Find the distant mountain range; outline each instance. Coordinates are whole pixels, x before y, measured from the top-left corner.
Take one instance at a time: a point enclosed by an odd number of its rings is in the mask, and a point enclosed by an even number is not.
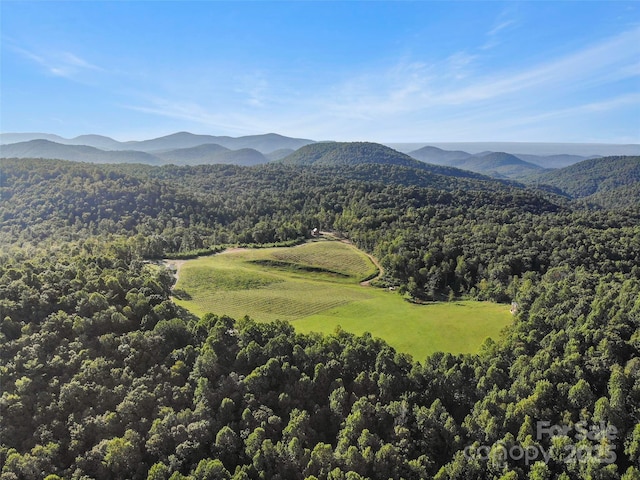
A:
[[[35,140],[47,140],[64,145],[84,145],[104,150],[131,150],[151,153],[159,151],[179,149],[195,147],[206,144],[216,144],[231,150],[238,150],[246,148],[250,148],[266,154],[282,149],[290,149],[295,150],[303,146],[315,142],[311,140],[287,137],[272,133],[267,134],[238,137],[198,135],[187,132],[179,132],[174,134],[148,140],[120,142],[108,137],[97,135],[84,135],[70,139],[63,138],[57,135],[42,133],[6,133],[0,134],[0,144],[4,145]]]
[[[0,146],[0,156],[7,158],[45,158],[66,160],[82,162],[101,163],[139,163],[158,164],[162,163],[160,159],[146,152],[126,150],[118,151],[108,151],[85,145],[66,145],[43,139],[38,139],[5,145]]]
[[[424,142],[422,143],[386,143],[386,145],[399,151],[406,153],[414,151],[426,146],[432,146],[451,151],[463,151],[472,154],[477,154],[483,152],[506,152],[528,161],[524,156],[531,155],[544,158],[559,155],[570,155],[584,158],[612,156],[633,156],[640,155],[640,144],[571,143],[510,142]],[[550,165],[556,167],[560,165]]]
[[[220,163],[250,166],[276,161],[299,165],[339,165],[344,166],[366,163],[387,164],[423,169],[427,163],[430,172],[453,176],[461,176],[461,170],[470,178],[474,178],[471,172],[483,176],[527,182],[534,178],[536,182],[552,185],[547,179],[555,177],[542,175],[552,169],[572,165],[600,155],[583,156],[572,153],[559,153],[548,155],[499,151],[481,151],[473,154],[463,150],[448,150],[430,145],[403,153],[388,146],[367,142],[316,142],[312,140],[282,136],[274,133],[239,137],[200,135],[183,132],[147,140],[120,142],[109,137],[91,134],[68,139],[53,134],[39,133],[0,133],[0,157],[31,158],[51,158],[98,163],[130,163],[191,165]],[[540,152],[556,151],[565,145],[568,152],[589,151],[586,143],[579,150],[577,144],[464,144],[476,148],[483,146],[505,146],[515,148],[526,148],[530,152],[535,145]],[[609,151],[640,152],[640,145],[598,145],[591,150],[595,152]]]
[[[260,152],[250,148],[244,148],[237,150],[231,150],[216,144],[207,144],[194,147],[164,150],[151,153],[134,150],[102,150],[94,147],[83,145],[64,145],[47,140],[33,140],[22,142],[0,146],[0,157],[9,158],[46,158],[97,163],[139,163],[156,165],[167,164],[187,165],[206,164],[234,164],[248,166],[264,163],[270,161]]]
[[[422,148],[408,153],[409,155],[424,162],[449,166],[472,171],[499,178],[517,178],[526,176],[543,170],[543,167],[537,164],[525,161],[511,154],[503,152],[483,152],[475,155],[462,151],[449,151],[431,146],[426,146]]]
[[[131,163],[192,165],[199,164],[235,164],[245,166],[255,165],[281,159],[292,153],[297,149],[313,142],[312,140],[293,138],[275,134],[256,135],[233,138],[224,136],[197,135],[186,132],[180,132],[171,135],[143,141],[120,142],[108,137],[97,135],[84,135],[70,139],[51,134],[39,133],[10,133],[0,134],[0,157],[31,158],[50,158],[97,163]]]

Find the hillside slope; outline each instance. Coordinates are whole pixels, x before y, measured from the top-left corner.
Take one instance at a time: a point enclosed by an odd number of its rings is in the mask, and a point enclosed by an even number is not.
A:
[[[466,159],[451,162],[450,165],[459,168],[489,175],[500,178],[520,178],[529,174],[542,171],[544,169],[538,165],[524,161],[513,155],[502,152],[491,152],[486,154],[478,156],[472,156]]]
[[[214,157],[215,163],[226,164],[230,164],[244,166],[251,166],[266,163],[269,161],[267,157],[260,152],[252,148],[244,148],[237,150],[230,150],[220,153]]]
[[[604,198],[606,206],[611,206],[612,202],[618,205],[636,205],[640,204],[640,156],[632,156],[630,157],[612,157],[598,158],[586,160],[562,169],[551,171],[530,177],[526,180],[531,183],[544,183],[558,188],[573,198],[578,199],[586,199],[603,205]]]
[[[295,152],[295,150],[294,149],[286,148],[283,148],[276,150],[269,153],[265,155],[268,160],[271,161],[275,161],[280,160]]]
[[[547,156],[528,154],[514,153],[515,156],[527,162],[535,164],[545,168],[563,168],[590,158],[587,156],[566,154],[546,155]],[[592,158],[599,157],[601,155],[596,155]]]
[[[426,146],[419,149],[409,152],[408,155],[421,161],[438,164],[449,165],[449,162],[466,159],[472,156],[470,153],[463,151],[456,150],[456,151],[445,150],[434,146]]]
[[[419,167],[419,162],[405,154],[396,151],[388,147],[379,144],[367,142],[327,142],[308,145],[299,149],[283,159],[282,163],[301,166],[330,166],[353,165],[365,163],[371,163],[415,167]]]
[[[426,171],[431,173],[453,177],[464,178],[488,179],[488,177],[459,169],[443,166],[428,164],[415,159],[406,154],[402,153],[380,144],[365,142],[327,142],[323,143],[317,143],[305,146],[280,161],[282,164],[301,166],[328,167],[340,167],[372,164],[402,167]]]
[[[216,144],[205,144],[194,147],[157,152],[154,154],[165,162],[180,165],[221,164],[231,164],[249,166],[268,162],[268,159],[263,154],[254,149],[249,148],[245,148],[237,150],[231,150],[220,145]]]
[[[172,149],[165,151],[155,153],[156,156],[169,163],[179,164],[177,165],[216,163],[211,161],[211,159],[223,152],[227,152],[230,150],[218,144],[205,144],[188,148]]]

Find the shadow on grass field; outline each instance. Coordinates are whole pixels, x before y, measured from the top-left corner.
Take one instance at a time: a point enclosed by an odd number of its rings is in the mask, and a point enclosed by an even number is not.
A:
[[[512,319],[508,306],[486,302],[460,301],[419,305],[405,301],[399,294],[358,284],[363,279],[375,275],[377,268],[365,254],[353,246],[337,241],[315,241],[296,247],[241,250],[186,261],[181,264],[176,290],[186,293],[173,301],[200,316],[208,312],[240,318],[247,315],[258,321],[289,320],[297,331],[331,333],[339,326],[346,331],[358,334],[369,332],[375,337],[382,338],[399,351],[410,354],[417,360],[422,360],[428,355],[437,351],[456,353],[476,353],[487,337],[497,338],[503,328],[510,324]]]
[[[347,331],[358,334],[369,332],[374,336],[382,338],[399,351],[411,354],[417,360],[423,360],[426,356],[438,351],[454,353],[477,353],[487,337],[497,339],[501,331],[513,321],[508,306],[489,302],[464,301],[433,303],[420,305],[404,301],[398,294],[376,289],[370,299],[337,307],[293,322],[297,331],[329,333],[335,330],[338,326]]]

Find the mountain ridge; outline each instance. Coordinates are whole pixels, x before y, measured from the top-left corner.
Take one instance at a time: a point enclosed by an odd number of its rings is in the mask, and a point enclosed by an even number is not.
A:
[[[156,138],[123,142],[99,134],[87,134],[68,139],[55,134],[37,133],[0,133],[0,156],[22,158],[49,158],[96,163],[144,163],[154,165],[171,163],[179,165],[216,164],[218,163],[250,166],[272,162],[282,162],[306,165],[317,164],[344,165],[364,163],[386,163],[413,168],[425,169],[438,174],[474,178],[473,174],[507,180],[527,181],[542,174],[547,174],[535,183],[557,188],[550,169],[561,169],[591,158],[603,158],[595,154],[588,157],[569,153],[556,154],[544,156],[510,151],[479,150],[473,153],[462,150],[446,150],[434,144],[404,153],[383,144],[371,142],[316,142],[312,140],[288,137],[274,133],[238,137],[203,135],[183,131]],[[529,145],[525,143],[497,144],[518,147]],[[640,146],[617,145],[621,148],[637,148],[640,155]],[[492,143],[470,144],[479,147],[490,147]],[[561,146],[570,144],[547,144]]]
[[[254,149],[246,148],[235,150],[231,150],[216,144],[207,144],[189,148],[168,150],[152,153],[135,150],[103,150],[95,147],[84,145],[67,145],[41,139],[24,142],[0,145],[0,157],[7,158],[44,158],[93,163],[140,163],[154,165],[158,165],[174,163],[180,165],[211,164],[221,163],[243,165],[247,166],[265,163],[269,160],[260,152]]]
[[[151,139],[121,142],[103,135],[89,134],[68,139],[54,134],[40,133],[0,133],[0,145],[6,145],[43,139],[64,145],[84,145],[96,148],[116,151],[127,150],[134,150],[152,153],[156,151],[183,148],[189,148],[205,144],[215,143],[231,150],[238,150],[244,148],[252,148],[262,153],[267,154],[280,149],[296,149],[314,142],[313,140],[289,137],[274,133],[236,137],[224,136],[201,135],[183,131]]]
[[[162,163],[158,157],[145,152],[130,150],[111,151],[85,145],[66,145],[43,139],[37,139],[24,142],[13,143],[6,145],[0,145],[0,158],[42,158],[66,160],[79,162],[100,163],[144,163],[154,165]]]

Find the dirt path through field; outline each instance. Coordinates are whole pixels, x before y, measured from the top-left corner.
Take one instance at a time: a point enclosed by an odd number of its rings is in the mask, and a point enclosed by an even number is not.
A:
[[[177,283],[179,276],[180,269],[184,264],[187,260],[176,260],[171,259],[167,260],[164,260],[162,263],[165,267],[173,271],[176,282]]]
[[[383,275],[384,271],[382,267],[376,258],[368,253],[363,251],[363,252],[372,262],[377,268],[378,272],[376,276],[368,280],[361,282],[360,283],[361,286],[371,286],[372,281],[380,279]]]
[[[384,270],[377,259],[372,255],[360,249],[355,245],[350,240],[338,237],[335,233],[322,231],[321,234],[323,236],[349,245],[365,254],[376,267],[378,270],[378,274],[371,279],[360,282],[360,286],[370,286],[372,281],[377,280],[384,274]]]

